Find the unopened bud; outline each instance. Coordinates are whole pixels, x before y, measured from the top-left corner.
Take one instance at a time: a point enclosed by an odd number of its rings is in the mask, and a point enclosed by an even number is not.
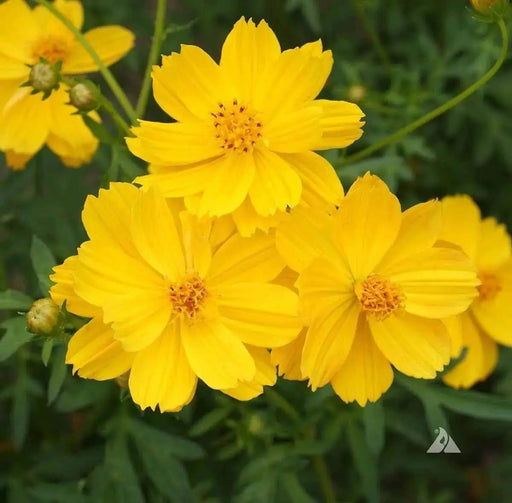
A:
[[[69,91],[70,99],[70,103],[79,110],[85,112],[91,111],[99,107],[99,90],[92,82],[88,81],[76,83]]]
[[[494,21],[499,18],[505,17],[509,13],[510,9],[510,4],[509,0],[469,0],[475,10],[484,16],[481,20],[488,21]]]
[[[59,307],[55,304],[51,298],[43,298],[35,301],[26,315],[27,326],[31,332],[41,335],[47,335],[51,333],[57,325],[59,317]]]
[[[57,67],[45,61],[42,61],[32,66],[29,75],[29,85],[33,88],[34,92],[42,92],[46,95],[50,95],[51,91],[58,88],[60,78],[59,71]]]
[[[265,424],[262,418],[257,414],[253,414],[249,417],[248,424],[248,430],[252,435],[257,436],[261,435],[264,432],[265,428]]]
[[[366,97],[367,92],[365,86],[358,84],[357,85],[353,85],[348,88],[347,93],[347,97],[349,101],[357,103],[363,101]]]

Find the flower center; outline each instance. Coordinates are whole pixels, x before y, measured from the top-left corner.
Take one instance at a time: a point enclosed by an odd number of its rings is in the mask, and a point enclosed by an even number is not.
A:
[[[37,40],[32,47],[32,54],[34,62],[39,62],[41,57],[50,63],[54,64],[59,61],[64,61],[70,53],[70,48],[68,40],[66,38],[53,35],[45,35]]]
[[[356,294],[363,310],[380,321],[389,317],[393,312],[403,309],[405,298],[402,288],[398,285],[393,283],[386,278],[376,274],[371,274],[362,281],[356,284],[355,288]]]
[[[250,153],[261,135],[262,124],[258,119],[256,113],[248,107],[240,104],[235,98],[230,104],[219,103],[217,111],[211,114],[214,120],[215,134],[223,149],[233,151],[239,153]]]
[[[194,319],[199,311],[204,307],[204,302],[208,294],[207,290],[202,279],[196,276],[193,276],[180,283],[173,283],[170,287],[170,298],[173,309],[176,314],[184,314],[190,319]]]
[[[494,299],[496,295],[500,292],[502,288],[498,280],[494,274],[480,273],[478,277],[480,278],[481,284],[478,288],[479,292],[479,299],[482,301],[490,300]]]

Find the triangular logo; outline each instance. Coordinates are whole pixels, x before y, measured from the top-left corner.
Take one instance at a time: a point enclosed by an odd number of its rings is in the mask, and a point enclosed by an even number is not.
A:
[[[440,452],[449,453],[462,453],[458,447],[453,440],[448,434],[444,428],[440,427],[435,429],[437,436],[434,441],[426,452],[429,453],[442,453]]]

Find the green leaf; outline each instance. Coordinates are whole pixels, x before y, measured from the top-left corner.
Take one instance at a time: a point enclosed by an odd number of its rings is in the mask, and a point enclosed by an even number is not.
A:
[[[4,361],[17,351],[20,347],[31,340],[34,335],[27,331],[26,322],[24,317],[19,316],[7,320],[0,324],[0,327],[7,330],[0,341],[0,361]]]
[[[297,474],[293,473],[284,473],[280,478],[280,483],[283,487],[284,491],[288,496],[290,501],[294,503],[315,503],[315,501],[306,491],[299,482]]]
[[[48,388],[48,404],[51,404],[55,400],[61,389],[67,374],[67,367],[65,361],[65,356],[66,348],[62,344],[61,346],[57,347],[53,353],[52,363]]]
[[[110,133],[102,124],[97,122],[88,115],[81,115],[86,125],[90,130],[93,135],[98,139],[100,143],[106,143],[104,144],[114,145],[117,143],[116,140]]]
[[[11,434],[13,442],[17,449],[20,449],[24,442],[28,431],[30,408],[30,404],[28,394],[28,388],[27,384],[28,378],[26,371],[25,365],[21,365],[19,369],[14,391],[13,400],[13,405],[10,418],[11,422]]]
[[[30,493],[38,502],[59,503],[86,503],[90,501],[86,496],[80,493],[78,482],[64,483],[63,482],[55,483],[38,482],[35,486],[30,489]]]
[[[201,435],[214,428],[218,424],[222,422],[230,413],[230,410],[226,408],[216,408],[206,414],[198,421],[193,425],[189,431],[189,436],[193,437]]]
[[[56,265],[56,261],[54,255],[44,242],[36,236],[33,236],[30,254],[34,270],[35,270],[43,295],[47,295],[52,283],[48,276],[52,273],[52,268]]]
[[[33,301],[33,299],[27,295],[21,292],[14,290],[7,290],[0,292],[0,310],[20,310],[27,311],[30,307]]]
[[[385,426],[384,409],[381,401],[376,401],[378,402],[368,404],[363,408],[362,415],[366,441],[372,453],[377,457],[380,453],[384,445],[385,435]]]
[[[41,358],[43,363],[45,367],[48,366],[48,363],[51,356],[54,344],[54,339],[52,338],[48,338],[44,341],[41,353]]]
[[[347,431],[348,437],[348,441],[354,461],[355,465],[360,477],[362,491],[365,496],[368,503],[379,503],[380,499],[379,481],[376,461],[364,438],[362,430],[355,421],[351,421],[348,425]]]

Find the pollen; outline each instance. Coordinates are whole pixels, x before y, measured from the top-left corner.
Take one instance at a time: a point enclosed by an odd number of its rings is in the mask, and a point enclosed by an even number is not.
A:
[[[68,39],[54,35],[46,35],[36,40],[32,47],[32,56],[34,62],[38,62],[42,58],[52,64],[54,64],[60,61],[64,61],[68,56],[70,52],[70,47]]]
[[[215,130],[215,135],[224,150],[240,153],[248,153],[252,152],[255,144],[262,137],[262,123],[258,118],[256,113],[247,106],[239,103],[237,99],[233,99],[231,103],[219,103],[217,111],[211,113]]]
[[[202,279],[196,276],[193,276],[181,282],[171,284],[170,289],[170,299],[173,309],[176,314],[182,314],[190,319],[194,319],[204,306],[205,300],[208,296],[208,292]]]
[[[380,321],[386,319],[392,314],[404,308],[405,296],[402,289],[399,285],[393,283],[388,279],[377,274],[371,274],[362,281],[357,283],[355,287],[356,294],[363,310],[369,315]]]
[[[494,274],[484,273],[480,273],[479,276],[481,283],[478,287],[479,293],[479,298],[481,301],[485,301],[494,299],[499,292],[500,292],[502,288],[497,278]]]

